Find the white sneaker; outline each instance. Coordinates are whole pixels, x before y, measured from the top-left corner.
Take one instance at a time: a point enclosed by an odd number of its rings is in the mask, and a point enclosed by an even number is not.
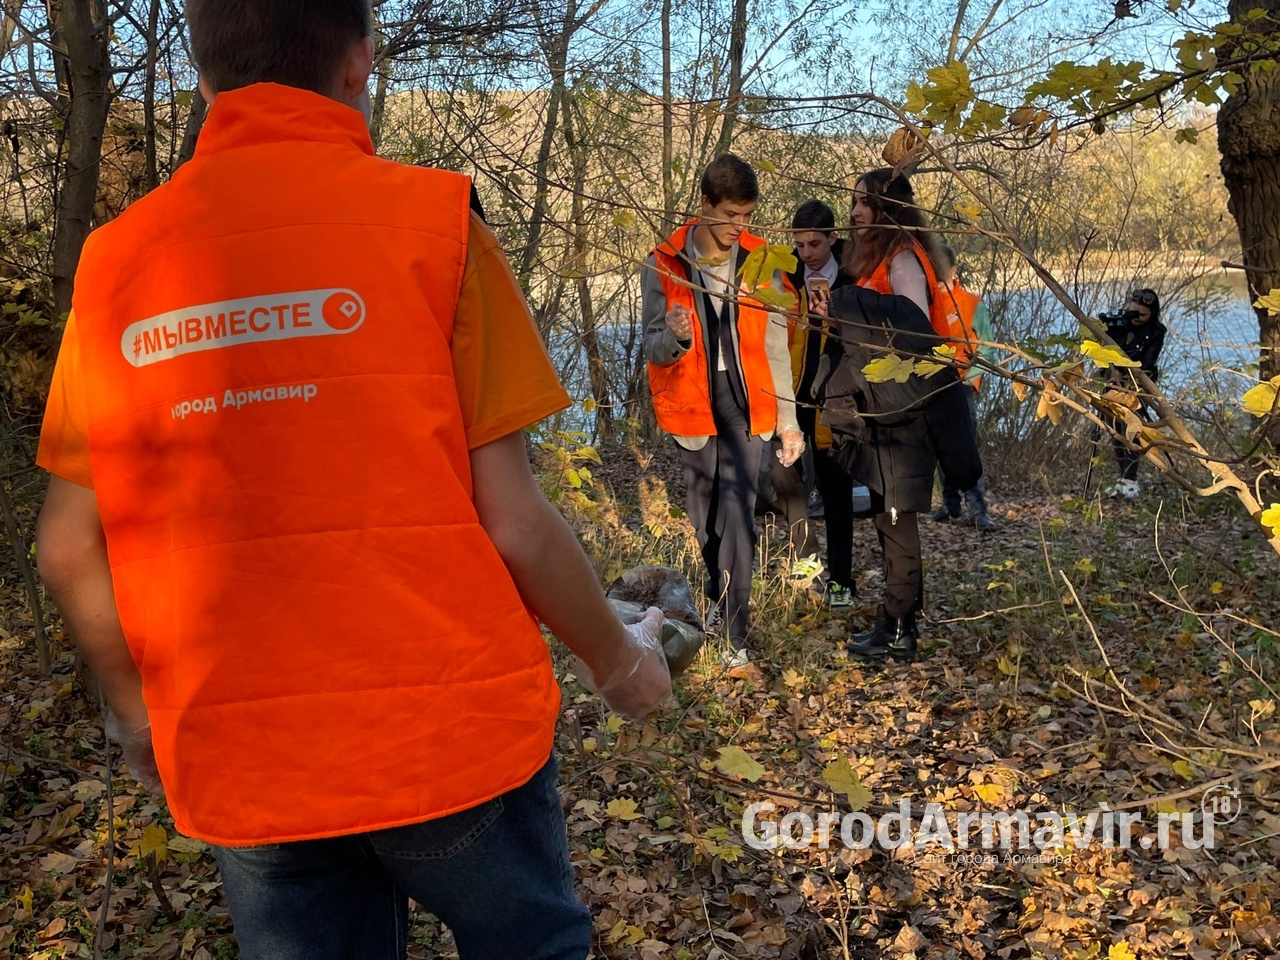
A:
[[[824,572],[823,564],[814,556],[799,558],[792,564],[788,576],[789,581],[803,583],[812,582]]]
[[[1128,499],[1135,499],[1141,495],[1141,486],[1140,481],[1121,478],[1103,490],[1109,497],[1122,497]]]
[[[744,648],[727,650],[722,653],[721,658],[721,663],[724,668],[728,670],[736,669],[748,666],[751,662],[749,652]]]

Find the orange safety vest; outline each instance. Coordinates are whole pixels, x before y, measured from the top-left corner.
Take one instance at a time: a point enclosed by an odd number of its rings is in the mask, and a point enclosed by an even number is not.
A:
[[[948,317],[950,302],[945,303],[935,294],[938,284],[936,272],[923,245],[913,240],[910,246],[925,272],[927,288],[930,294],[929,323],[939,337],[948,337],[950,328]],[[866,280],[860,281],[860,285],[870,288],[881,294],[890,295],[894,294],[889,278],[891,261],[902,248],[899,248],[886,257]]]
[[[955,282],[949,287],[944,283],[937,284],[938,299],[948,309],[948,336],[955,346],[958,371],[962,377],[968,371],[977,352],[977,338],[973,326],[973,320],[980,298]],[[980,376],[970,381],[975,390],[980,388]]]
[[[697,437],[717,434],[711,409],[709,365],[696,303],[696,294],[688,263],[683,254],[689,230],[697,223],[696,219],[682,226],[665,242],[653,251],[669,310],[678,305],[685,306],[692,318],[692,347],[671,365],[647,365],[656,421],[665,432],[676,436]],[[740,291],[737,306],[737,324],[740,362],[747,395],[751,434],[760,435],[773,430],[777,422],[777,401],[765,346],[769,310],[760,302],[747,298]],[[738,239],[743,250],[751,251],[764,244],[764,240],[745,232]]]
[[[550,756],[560,699],[546,644],[476,513],[450,345],[468,238],[468,178],[376,159],[363,117],[346,106],[300,89],[263,84],[221,94],[210,111],[195,157],[162,186],[92,235],[84,250],[74,297],[87,396],[89,451],[121,623],[143,680],[157,763],[179,831],[221,845],[261,844],[337,835],[420,822],[474,806],[525,783]]]

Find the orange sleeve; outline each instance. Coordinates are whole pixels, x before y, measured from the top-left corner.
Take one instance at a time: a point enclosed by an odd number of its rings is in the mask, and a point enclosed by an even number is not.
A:
[[[68,319],[62,340],[49,394],[36,459],[39,466],[66,480],[93,489],[93,483],[89,457],[87,404],[76,318],[73,313]]]
[[[469,449],[475,449],[535,423],[571,404],[559,380],[506,255],[490,230],[473,214],[470,221],[469,240],[459,301],[452,336],[452,355],[456,382]]]

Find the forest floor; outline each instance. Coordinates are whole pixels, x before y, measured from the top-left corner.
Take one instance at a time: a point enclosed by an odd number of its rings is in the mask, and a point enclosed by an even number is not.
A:
[[[1279,955],[1280,731],[1276,714],[1280,609],[1275,556],[1233,502],[1190,502],[1174,488],[1154,483],[1135,501],[1078,498],[1079,480],[1025,476],[993,485],[994,532],[981,537],[971,526],[922,524],[927,588],[923,654],[916,664],[865,668],[841,650],[851,631],[870,623],[878,593],[878,556],[870,522],[858,521],[859,607],[836,613],[783,579],[783,543],[769,531],[755,597],[760,655],[749,667],[726,674],[714,640],[677,685],[678,705],[644,724],[625,723],[567,679],[558,750],[568,830],[581,893],[596,917],[596,955],[610,958],[887,957],[1253,958]],[[0,958],[105,956],[221,960],[238,956],[212,858],[203,844],[177,835],[166,812],[117,767],[105,781],[103,736],[65,640],[57,637],[53,676],[36,671],[28,614],[13,571],[5,571],[0,672],[6,679],[0,717]],[[623,450],[569,482],[570,458],[551,462],[548,486],[578,527],[607,582],[638,562],[668,563],[698,576],[673,455]],[[870,819],[905,809],[919,832],[927,803],[937,803],[954,838],[960,812],[1018,811],[1063,816],[1070,834],[1059,843],[1008,849],[942,849],[938,843],[893,847],[901,827],[886,828],[885,843],[842,845],[838,818],[857,810]],[[762,821],[793,811],[834,813],[831,843],[778,851],[752,849],[741,832],[742,810],[762,800],[776,806]],[[419,911],[411,928],[411,957],[454,956],[448,932]],[[1131,823],[1113,830],[1076,822],[1103,806],[1129,814]],[[1206,790],[1215,796],[1234,819],[1205,830]],[[107,847],[114,850],[109,911],[102,911]],[[1163,813],[1169,842],[1157,842]]]

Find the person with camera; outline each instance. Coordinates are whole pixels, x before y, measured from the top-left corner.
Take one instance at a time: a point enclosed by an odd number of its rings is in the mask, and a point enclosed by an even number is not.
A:
[[[1158,364],[1167,331],[1160,318],[1161,306],[1158,294],[1150,287],[1133,290],[1124,309],[1099,316],[1107,324],[1107,333],[1131,360],[1138,362],[1141,370],[1153,381],[1158,380]],[[1113,447],[1121,477],[1110,489],[1112,495],[1136,496],[1141,490],[1136,477],[1142,456],[1122,438],[1123,422],[1112,417]],[[1145,411],[1140,398],[1140,389],[1132,375],[1123,369],[1112,367],[1109,371],[1111,387],[1145,420]]]

